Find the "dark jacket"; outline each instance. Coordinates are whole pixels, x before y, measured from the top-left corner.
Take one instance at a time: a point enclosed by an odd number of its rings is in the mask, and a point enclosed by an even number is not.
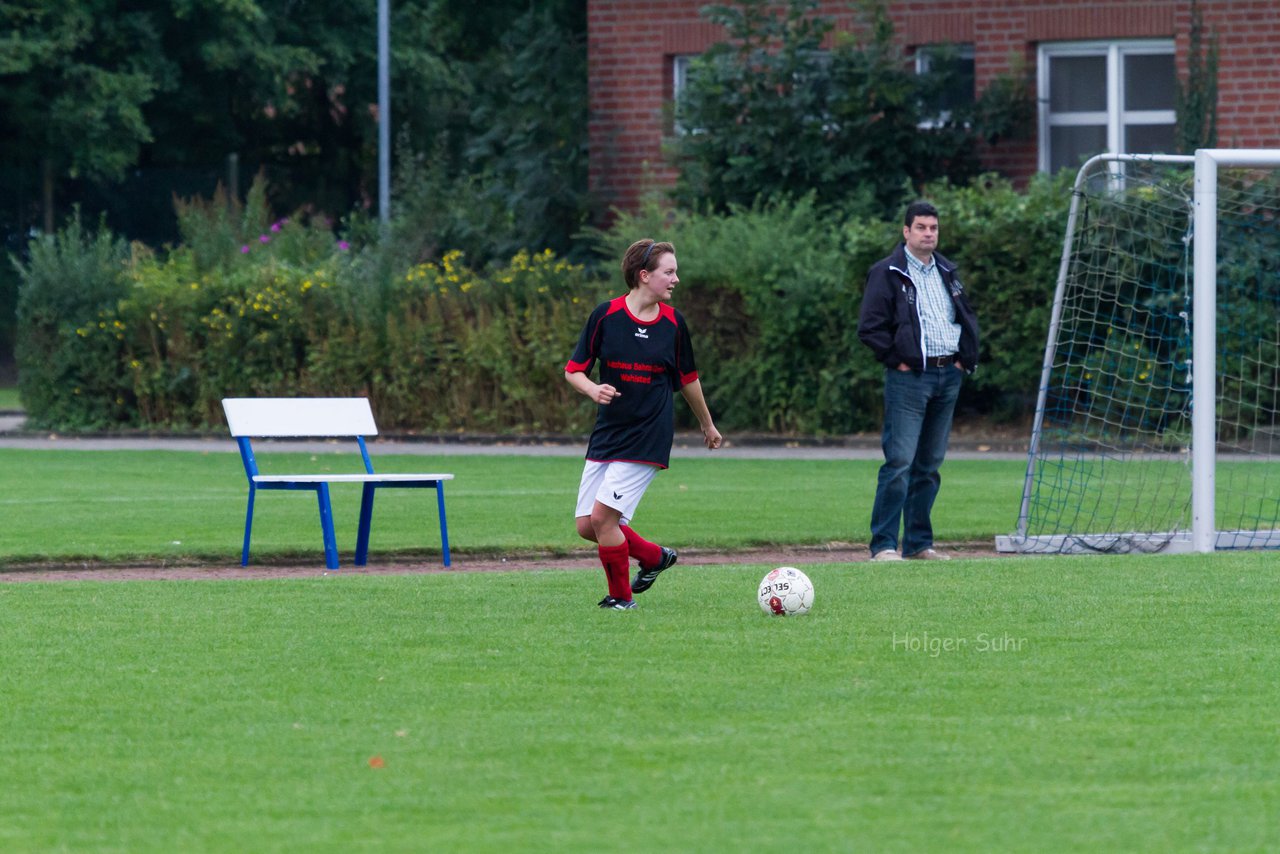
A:
[[[894,252],[874,265],[869,272],[861,306],[858,333],[859,340],[872,349],[877,360],[890,368],[896,368],[901,362],[917,372],[924,369],[924,347],[916,288],[908,273],[905,244],[900,244]],[[935,251],[933,256],[944,284],[951,296],[955,309],[956,322],[960,325],[959,360],[966,371],[971,372],[977,368],[979,343],[979,325],[953,263]]]

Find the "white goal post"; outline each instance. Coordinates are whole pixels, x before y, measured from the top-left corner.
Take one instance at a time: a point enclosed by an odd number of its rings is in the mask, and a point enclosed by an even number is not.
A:
[[[1253,318],[1224,337],[1258,338],[1256,351],[1240,358],[1249,365],[1227,380],[1219,366],[1220,175],[1230,168],[1268,176],[1257,183],[1230,172],[1231,206],[1245,226],[1236,228],[1226,264],[1247,254],[1251,239],[1259,239],[1258,254],[1280,245],[1279,150],[1201,149],[1192,156],[1104,154],[1084,164],[1075,181],[1047,338],[1016,533],[995,538],[998,551],[1043,553],[1152,551],[1209,552],[1221,548],[1280,548],[1280,415],[1275,386],[1280,370],[1280,305],[1260,302],[1280,292],[1280,257],[1248,272],[1250,292],[1233,297],[1232,310]],[[1249,489],[1264,492],[1262,513],[1245,512],[1244,530],[1219,529],[1218,443],[1227,441],[1229,465],[1254,465]],[[1227,426],[1220,419],[1227,408],[1244,414]],[[1142,240],[1150,240],[1151,257],[1134,255]],[[1147,501],[1173,508],[1144,513]],[[1193,184],[1178,175],[1194,165]],[[1225,404],[1219,399],[1229,385],[1233,399]],[[1157,177],[1139,178],[1139,169]]]

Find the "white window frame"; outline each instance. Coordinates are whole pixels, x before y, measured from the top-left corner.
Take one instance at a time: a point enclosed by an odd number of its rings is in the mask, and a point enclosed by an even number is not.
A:
[[[676,54],[671,56],[672,85],[670,94],[672,107],[677,104],[684,88],[687,84],[687,77],[689,65],[700,54]],[[672,131],[678,137],[690,132],[677,121],[673,121]]]
[[[1124,57],[1140,55],[1176,55],[1174,40],[1168,39],[1076,42],[1053,42],[1041,44],[1038,50],[1037,73],[1037,89],[1039,109],[1039,138],[1038,165],[1041,172],[1048,172],[1050,167],[1050,128],[1064,126],[1106,126],[1107,153],[1134,153],[1121,151],[1124,126],[1130,125],[1159,125],[1176,124],[1175,110],[1127,110],[1123,108],[1124,90]],[[1107,79],[1106,111],[1064,113],[1051,113],[1049,104],[1050,90],[1050,58],[1105,55]]]
[[[690,62],[698,56],[698,54],[676,54],[671,57],[672,79],[672,85],[671,98],[673,103],[677,101],[687,83],[687,73]]]

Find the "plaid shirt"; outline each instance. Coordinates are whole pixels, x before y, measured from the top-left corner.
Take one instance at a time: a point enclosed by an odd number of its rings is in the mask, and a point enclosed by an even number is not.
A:
[[[961,327],[956,321],[954,304],[945,286],[932,255],[927,265],[923,264],[910,253],[906,252],[909,273],[918,293],[918,304],[926,357],[951,355],[957,353],[961,334]]]

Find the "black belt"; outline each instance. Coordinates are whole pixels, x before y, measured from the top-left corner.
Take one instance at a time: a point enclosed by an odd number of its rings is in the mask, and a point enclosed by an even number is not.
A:
[[[926,367],[946,367],[953,366],[958,360],[958,354],[949,354],[951,355],[925,357],[924,363]]]

